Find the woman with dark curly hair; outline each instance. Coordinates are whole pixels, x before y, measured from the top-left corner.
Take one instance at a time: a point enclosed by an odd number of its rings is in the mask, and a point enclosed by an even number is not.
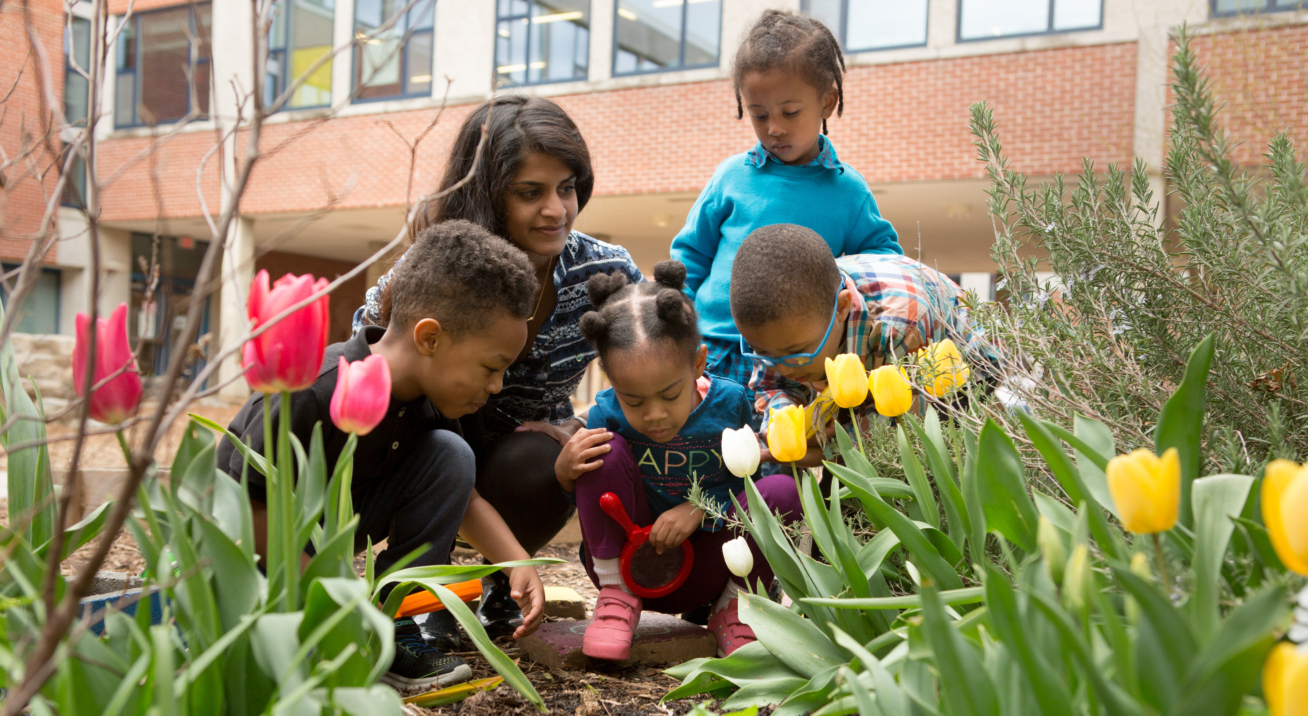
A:
[[[626,250],[572,230],[576,218],[590,198],[595,183],[588,148],[573,120],[549,99],[509,95],[495,98],[476,108],[464,121],[453,146],[440,189],[453,191],[433,202],[412,228],[414,235],[424,227],[450,219],[470,220],[511,241],[529,255],[541,287],[529,319],[527,345],[504,375],[503,389],[461,423],[477,460],[477,491],[500,513],[526,551],[533,555],[564,527],[574,510],[556,481],[554,466],[563,445],[585,424],[585,415],[575,416],[570,398],[596,353],[578,330],[582,315],[592,308],[586,292],[587,278],[598,273],[621,273],[634,283],[644,279]],[[522,618],[503,573],[487,578],[479,614],[493,636],[512,633]],[[385,325],[389,318],[389,273],[368,291],[366,305],[355,312],[355,331],[365,325]],[[458,647],[458,633],[445,610],[423,625],[428,638],[439,648]],[[484,126],[487,141],[477,157]]]

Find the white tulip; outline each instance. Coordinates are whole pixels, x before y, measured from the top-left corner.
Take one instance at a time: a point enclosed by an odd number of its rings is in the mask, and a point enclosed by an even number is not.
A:
[[[752,476],[757,472],[761,457],[760,445],[757,436],[749,425],[736,430],[724,429],[722,440],[722,456],[727,469],[735,476],[743,478]]]
[[[746,579],[753,569],[753,555],[747,542],[744,537],[738,537],[723,544],[722,549],[724,560],[729,570],[735,575]]]

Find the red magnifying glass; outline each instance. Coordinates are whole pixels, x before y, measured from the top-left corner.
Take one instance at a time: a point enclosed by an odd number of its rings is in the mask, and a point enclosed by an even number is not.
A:
[[[665,596],[674,591],[686,581],[693,565],[693,549],[688,539],[682,542],[679,549],[668,549],[661,554],[648,542],[652,526],[638,527],[630,520],[619,498],[612,492],[600,496],[600,506],[603,511],[622,526],[628,537],[621,554],[619,565],[623,580],[632,593],[643,598],[655,598]]]

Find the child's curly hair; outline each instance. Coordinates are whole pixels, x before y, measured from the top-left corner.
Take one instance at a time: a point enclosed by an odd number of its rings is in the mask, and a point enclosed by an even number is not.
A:
[[[596,349],[603,363],[612,350],[627,350],[658,341],[670,341],[674,348],[693,362],[701,343],[696,312],[692,303],[683,292],[686,270],[682,262],[666,260],[655,265],[653,282],[630,285],[626,276],[620,273],[594,275],[587,282],[588,295],[596,310],[587,312],[580,321],[580,332]]]
[[[767,10],[753,26],[735,56],[732,71],[733,82],[737,104],[738,119],[743,118],[741,86],[744,74],[781,68],[797,72],[822,95],[835,85],[837,93],[837,116],[843,115],[843,76],[845,64],[840,44],[830,30],[821,22],[806,16],[778,10]],[[827,135],[827,124],[823,119],[822,133]]]

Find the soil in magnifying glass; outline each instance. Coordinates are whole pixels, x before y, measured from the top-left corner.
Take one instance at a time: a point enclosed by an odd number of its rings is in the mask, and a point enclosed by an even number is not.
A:
[[[631,579],[638,585],[647,589],[655,589],[665,586],[674,580],[680,572],[685,557],[683,548],[666,549],[661,556],[650,543],[646,542],[636,549],[630,564]]]

